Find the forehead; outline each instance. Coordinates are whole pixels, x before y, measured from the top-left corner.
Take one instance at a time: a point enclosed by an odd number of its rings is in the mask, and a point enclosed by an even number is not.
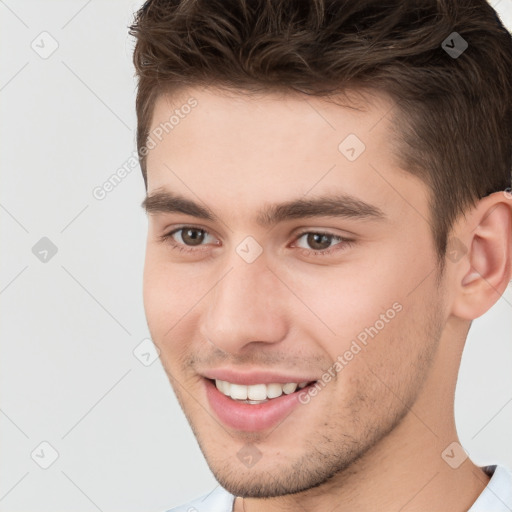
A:
[[[322,140],[322,136],[330,132],[334,140],[344,133],[351,130],[362,138],[368,132],[372,132],[372,139],[375,140],[385,133],[389,134],[391,126],[390,120],[395,110],[395,102],[388,96],[383,93],[367,90],[348,90],[328,96],[314,96],[289,90],[269,90],[265,92],[211,87],[181,87],[168,94],[160,94],[156,100],[150,126],[150,132],[157,130],[171,120],[172,127],[165,132],[174,135],[185,131],[188,138],[191,134],[186,128],[192,126],[196,136],[205,135],[207,130],[200,130],[194,120],[198,118],[210,128],[215,123],[217,129],[207,135],[219,145],[220,139],[226,140],[226,131],[233,127],[244,128],[230,133],[230,139],[244,139],[245,145],[256,144],[258,140],[250,139],[246,135],[253,134],[264,135],[266,139],[291,140],[305,134],[314,141],[316,136]],[[188,118],[192,119],[184,122]]]
[[[255,209],[263,200],[277,203],[308,194],[323,194],[333,191],[354,195],[377,204],[396,200],[396,194],[389,182],[416,179],[401,169],[393,143],[393,131],[390,119],[394,113],[394,102],[385,95],[352,92],[336,97],[323,98],[288,92],[249,93],[244,91],[221,90],[209,87],[183,88],[172,95],[161,95],[156,102],[149,134],[154,144],[147,157],[148,194],[159,189],[178,190],[189,197],[199,196],[209,204],[215,204],[221,194],[224,202]],[[388,176],[388,184],[381,176]]]

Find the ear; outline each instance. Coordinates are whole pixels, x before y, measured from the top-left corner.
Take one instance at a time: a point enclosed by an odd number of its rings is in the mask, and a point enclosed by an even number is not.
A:
[[[454,294],[452,308],[452,314],[460,318],[471,320],[480,316],[490,309],[499,299],[510,282],[512,270],[512,193],[508,190],[496,192],[480,200],[475,208],[471,210],[453,231],[453,235],[448,242],[447,256],[457,267],[453,269],[454,287]]]

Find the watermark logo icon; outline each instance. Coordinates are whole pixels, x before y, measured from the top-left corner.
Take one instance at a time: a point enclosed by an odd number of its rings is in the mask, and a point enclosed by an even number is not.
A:
[[[442,459],[451,467],[454,469],[456,469],[462,465],[462,464],[468,457],[465,451],[461,445],[457,442],[453,442],[445,448],[441,454]]]
[[[455,59],[459,57],[468,47],[468,43],[458,32],[453,32],[442,42],[441,46],[446,52],[451,57]]]
[[[247,236],[236,248],[237,254],[248,263],[254,262],[262,253],[263,249],[259,243],[251,236]]]
[[[32,252],[42,263],[46,263],[50,261],[55,255],[58,251],[57,247],[50,239],[46,237],[42,237],[32,248]]]
[[[59,458],[59,454],[55,448],[47,441],[42,441],[31,453],[31,457],[37,465],[43,469],[47,469]]]
[[[262,455],[261,451],[253,444],[245,444],[237,453],[237,457],[246,467],[251,468],[261,459]]]
[[[158,359],[160,354],[160,350],[154,344],[150,338],[146,338],[141,341],[133,351],[133,355],[145,366],[149,366]]]
[[[50,34],[46,31],[42,31],[31,43],[31,48],[43,59],[47,59],[58,49],[59,45],[58,41]]]
[[[451,262],[456,263],[468,252],[468,250],[461,240],[456,237],[451,237],[447,243],[447,248],[446,253],[447,257]]]
[[[338,150],[351,162],[355,161],[366,149],[365,145],[355,134],[351,133],[338,145]]]

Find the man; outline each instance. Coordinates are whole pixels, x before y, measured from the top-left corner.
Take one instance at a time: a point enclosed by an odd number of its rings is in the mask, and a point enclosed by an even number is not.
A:
[[[503,511],[512,509],[512,472],[502,465],[479,468],[466,455],[457,438],[453,408],[458,368],[469,326],[501,297],[511,278],[512,216],[512,39],[493,10],[484,0],[443,1],[241,0],[146,1],[130,30],[137,39],[134,57],[138,78],[138,149],[148,197],[143,201],[149,220],[144,280],[144,302],[149,328],[175,393],[219,486],[213,493],[174,510],[226,511]]]

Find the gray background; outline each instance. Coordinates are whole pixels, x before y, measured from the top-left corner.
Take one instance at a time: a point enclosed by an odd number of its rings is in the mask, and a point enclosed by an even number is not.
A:
[[[145,190],[138,165],[101,201],[92,192],[128,161],[135,151],[134,79],[131,58],[133,43],[126,33],[134,12],[142,2],[85,0],[51,1],[0,1],[0,102],[1,114],[0,152],[2,179],[0,206],[2,261],[0,280],[1,320],[0,386],[1,390],[0,427],[2,446],[0,470],[0,511],[160,511],[208,491],[216,486],[177,403],[158,359],[148,366],[155,355],[139,344],[149,337],[142,304],[142,273],[147,220],[140,206]],[[456,399],[456,418],[462,444],[476,464],[502,463],[512,467],[512,342],[512,286],[503,298],[472,326],[464,355]],[[512,0],[493,2],[508,27],[512,27]],[[40,443],[47,441],[60,456],[46,469],[40,467],[52,462],[52,449]],[[53,254],[43,237],[48,238],[58,251]]]

